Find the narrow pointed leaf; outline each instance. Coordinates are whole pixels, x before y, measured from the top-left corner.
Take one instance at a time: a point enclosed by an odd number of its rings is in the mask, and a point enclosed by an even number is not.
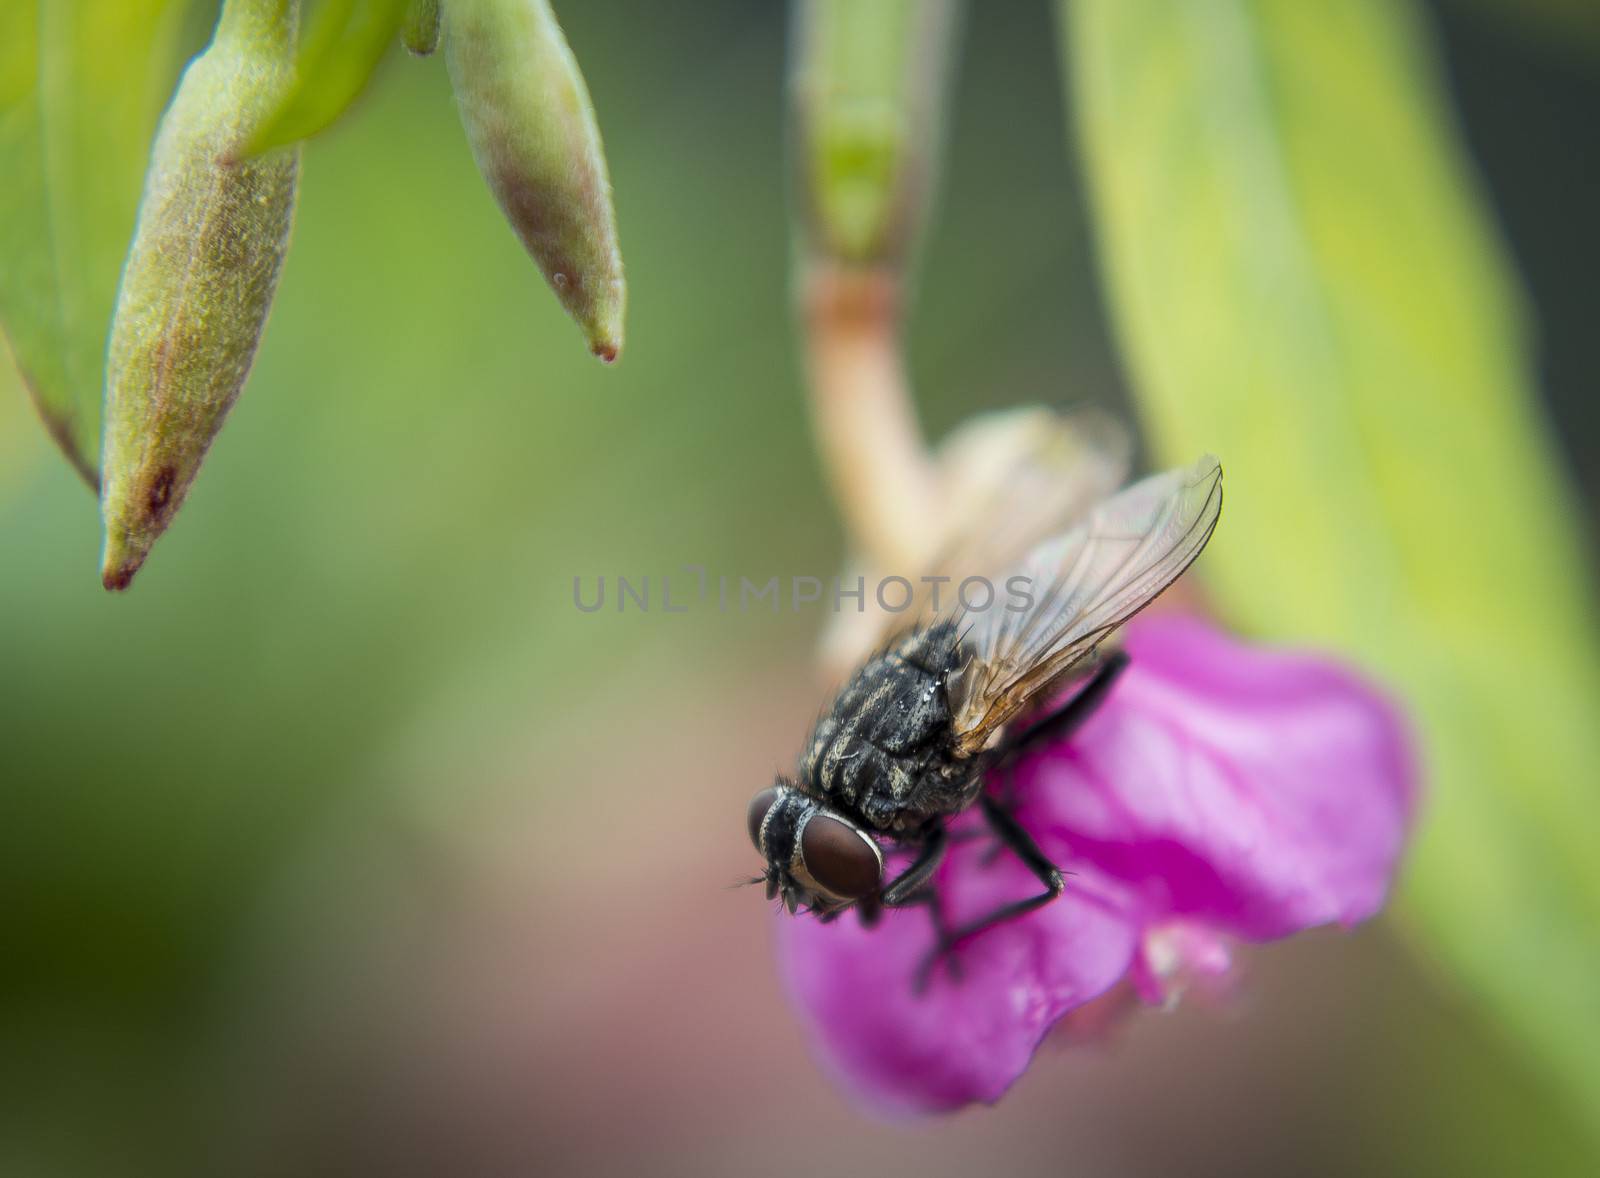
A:
[[[297,190],[299,150],[294,147],[240,160],[233,149],[260,123],[292,81],[299,0],[225,0],[213,41],[189,66],[161,123],[113,318],[107,357],[105,467],[102,507],[106,533],[102,580],[110,590],[125,590],[176,513],[247,377],[272,303],[289,236]]]
[[[0,7],[0,324],[43,422],[68,459],[92,487],[98,483],[104,351],[119,274],[134,221],[151,136],[177,70],[177,35],[189,0],[78,0],[74,3],[9,0]]]
[[[463,125],[476,162],[503,213],[568,312],[585,333],[591,351],[607,363],[616,358],[622,346],[626,290],[608,172],[594,108],[578,65],[547,0],[452,0],[444,6],[445,54]]]
[[[1400,0],[1075,0],[1062,6],[1076,116],[1117,330],[1151,434],[1168,458],[1211,447],[1229,464],[1229,517],[1205,563],[1220,606],[1250,630],[1355,652],[1415,710],[1431,785],[1406,893],[1416,932],[1571,1097],[1571,1107],[1600,1134],[1600,794],[1591,785],[1600,754],[1600,649],[1570,491],[1539,415],[1521,293],[1488,219],[1451,119],[1429,28],[1414,5]]]

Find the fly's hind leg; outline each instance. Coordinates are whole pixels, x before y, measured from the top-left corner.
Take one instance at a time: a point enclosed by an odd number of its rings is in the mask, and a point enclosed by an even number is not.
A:
[[[1003,805],[1009,811],[1015,804],[1015,766],[1022,756],[1046,741],[1064,741],[1071,738],[1095,713],[1104,702],[1117,679],[1129,664],[1130,658],[1125,651],[1116,650],[1103,657],[1082,688],[1060,707],[1002,746],[996,770],[1002,777],[1000,793]],[[1002,839],[981,860],[986,865],[994,861],[1006,845]]]
[[[1058,709],[1003,744],[1000,751],[1000,762],[1006,765],[1013,764],[1024,754],[1045,741],[1064,741],[1070,739],[1099,708],[1131,659],[1125,651],[1116,650],[1104,656],[1080,690]]]
[[[1003,905],[984,916],[942,933],[936,947],[924,960],[917,973],[915,986],[918,991],[925,987],[933,969],[948,957],[954,964],[953,951],[966,941],[982,932],[1032,911],[1057,898],[1065,888],[1062,872],[1043,853],[1032,838],[1000,802],[986,795],[981,800],[984,815],[1000,844],[1011,850],[1046,889],[1041,894]]]

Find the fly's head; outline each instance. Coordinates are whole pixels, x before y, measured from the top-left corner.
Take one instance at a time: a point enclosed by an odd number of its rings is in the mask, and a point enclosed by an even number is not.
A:
[[[878,894],[883,880],[883,855],[877,843],[859,826],[783,781],[754,795],[748,811],[748,828],[752,842],[767,862],[763,877],[769,899],[780,896],[791,915],[801,908],[825,918]]]

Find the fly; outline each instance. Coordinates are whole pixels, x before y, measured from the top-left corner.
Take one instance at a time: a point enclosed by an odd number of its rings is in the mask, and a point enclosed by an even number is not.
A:
[[[864,925],[874,924],[884,908],[929,907],[937,932],[936,948],[922,972],[971,936],[1049,903],[1064,890],[1063,876],[1000,799],[983,789],[987,773],[1006,768],[1043,740],[1068,740],[1105,698],[1129,658],[1112,644],[1118,628],[1167,589],[1201,553],[1217,522],[1222,503],[1222,470],[1208,455],[1189,467],[1149,477],[1096,505],[1077,525],[1027,551],[1008,575],[1026,577],[1033,599],[1024,609],[995,606],[981,613],[953,609],[903,627],[852,673],[814,727],[794,774],[755,794],[748,809],[748,835],[765,860],[766,895],[829,922],[854,907]],[[948,926],[931,882],[948,846],[947,822],[977,804],[996,838],[1026,866],[1044,889],[954,928]],[[883,842],[916,851],[912,863],[892,879],[885,879]],[[1079,690],[1041,715],[1075,683]]]

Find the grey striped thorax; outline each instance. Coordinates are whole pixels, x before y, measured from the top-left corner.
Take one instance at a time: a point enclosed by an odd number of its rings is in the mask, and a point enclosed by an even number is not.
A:
[[[952,757],[952,725],[944,680],[962,659],[957,624],[948,620],[907,634],[862,664],[840,691],[816,725],[799,763],[799,788],[880,831],[907,832],[937,815],[953,813],[968,805],[981,780],[976,763]]]

